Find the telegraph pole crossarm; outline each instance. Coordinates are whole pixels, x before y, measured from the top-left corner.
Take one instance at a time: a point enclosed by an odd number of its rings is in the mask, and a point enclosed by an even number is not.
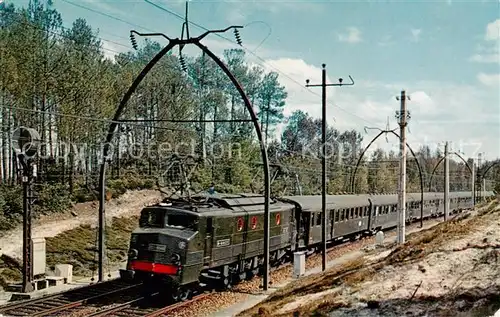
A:
[[[343,84],[343,79],[339,78],[339,83],[335,84],[326,84],[326,64],[322,64],[322,84],[309,84],[309,79],[306,79],[306,87],[322,87],[322,270],[325,271],[326,269],[326,232],[327,226],[326,197],[326,190],[327,186],[326,181],[326,139],[326,87],[337,86],[350,86],[354,85],[354,81],[350,75],[349,76],[351,82],[347,84]],[[332,238],[334,234],[332,229]]]

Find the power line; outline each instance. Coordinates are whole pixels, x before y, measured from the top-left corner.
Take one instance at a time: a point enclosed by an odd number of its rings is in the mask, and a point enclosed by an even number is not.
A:
[[[15,110],[31,112],[51,115],[55,116],[59,116],[78,119],[107,123],[117,123],[123,125],[129,125],[141,127],[146,127],[150,128],[168,130],[172,131],[176,131],[191,132],[191,130],[162,127],[145,125],[131,122],[116,121],[108,119],[102,119],[94,117],[90,117],[78,115],[67,114],[56,112],[52,112],[40,110],[25,108],[18,107],[12,106],[11,109]]]
[[[111,15],[109,14],[104,13],[100,11],[92,9],[76,3],[66,0],[60,0],[74,6],[102,15],[107,17],[124,23],[132,26],[137,27],[150,31],[155,32],[154,30],[135,24],[130,22]]]

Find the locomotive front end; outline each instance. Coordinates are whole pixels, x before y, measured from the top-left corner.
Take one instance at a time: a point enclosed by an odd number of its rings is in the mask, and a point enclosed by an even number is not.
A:
[[[140,226],[132,232],[126,270],[120,270],[121,277],[125,279],[135,279],[170,286],[176,289],[182,286],[193,282],[190,272],[193,255],[199,253],[196,249],[199,238],[198,231],[198,215],[193,212],[160,206],[145,207],[141,212]]]

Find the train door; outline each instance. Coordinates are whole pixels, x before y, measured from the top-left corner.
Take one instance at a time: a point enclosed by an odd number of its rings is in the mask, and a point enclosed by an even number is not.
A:
[[[209,217],[205,220],[207,221],[205,239],[204,258],[204,262],[206,263],[210,261],[211,257],[213,242],[214,231],[213,222],[213,217]]]
[[[368,219],[368,231],[371,231],[373,226],[373,219],[374,221],[373,213],[372,208],[373,210],[373,205],[371,199],[368,199],[369,203],[369,205],[365,207],[367,209]]]
[[[301,215],[301,225],[304,231],[303,234],[304,239],[303,241],[305,246],[309,245],[309,243],[311,236],[311,213],[309,212],[302,212]]]
[[[335,233],[334,231],[335,215],[336,211],[337,210],[334,209],[330,210],[329,222],[330,228],[330,240],[333,240],[334,238]]]

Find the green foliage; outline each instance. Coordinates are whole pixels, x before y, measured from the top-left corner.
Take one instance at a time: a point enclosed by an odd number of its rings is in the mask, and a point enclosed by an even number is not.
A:
[[[123,194],[128,190],[134,190],[151,189],[155,187],[155,180],[152,178],[142,177],[131,175],[130,174],[122,178],[108,181],[108,186],[113,198],[116,198]]]
[[[21,274],[22,265],[15,259],[8,256],[9,255],[2,254],[0,257],[0,288],[5,288],[11,283],[20,281],[22,278],[22,272]]]
[[[0,185],[0,231],[8,230],[13,228],[17,224],[21,218],[23,209],[22,198],[22,191],[21,187],[17,186],[10,186]]]
[[[43,184],[38,188],[37,193],[38,198],[35,207],[35,214],[41,214],[60,213],[65,211],[72,206],[72,202],[67,187],[61,184]]]
[[[53,266],[57,264],[64,263],[73,265],[73,269],[74,275],[81,276],[88,276],[97,270],[97,229],[88,225],[83,225],[73,229],[59,234],[54,237],[46,238],[47,266]],[[106,225],[106,246],[108,259],[113,262],[125,261],[131,232],[137,225],[138,221],[138,217],[132,217],[130,218],[113,218],[110,226]]]

